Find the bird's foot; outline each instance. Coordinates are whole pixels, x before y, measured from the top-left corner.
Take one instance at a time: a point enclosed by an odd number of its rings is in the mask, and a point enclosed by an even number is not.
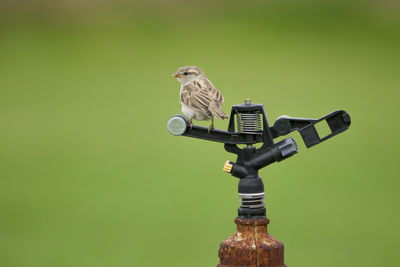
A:
[[[209,134],[211,130],[214,129],[214,125],[212,123],[208,128],[208,132]]]
[[[189,122],[188,120],[190,130],[192,130],[193,126],[193,124],[191,120]]]

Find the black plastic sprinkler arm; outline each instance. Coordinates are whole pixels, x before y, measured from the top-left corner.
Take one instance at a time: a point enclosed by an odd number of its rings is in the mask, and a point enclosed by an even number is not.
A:
[[[351,119],[348,113],[342,110],[337,110],[319,119],[310,119],[298,118],[283,116],[279,117],[276,121],[273,127],[270,128],[271,133],[273,138],[286,135],[296,130],[300,133],[307,148],[311,147],[324,141],[348,129],[351,123]],[[322,138],[320,138],[316,129],[314,125],[319,122],[323,121],[325,119],[332,133]]]
[[[298,130],[307,148],[311,147],[324,141],[344,131],[349,128],[351,121],[349,114],[342,110],[338,110],[318,119],[310,119],[281,116],[276,120],[274,126],[268,128],[272,139],[289,134],[289,133]],[[185,122],[186,128],[184,132],[178,135],[180,135],[228,144],[252,144],[261,143],[265,141],[262,134],[254,134],[250,135],[232,131],[227,131],[216,129],[212,129],[209,133],[208,128],[200,126],[194,125],[190,128],[186,118],[181,115],[176,115],[172,117],[180,118]],[[320,138],[314,125],[324,120],[326,120],[332,133],[322,138]],[[233,153],[233,151],[228,151]]]

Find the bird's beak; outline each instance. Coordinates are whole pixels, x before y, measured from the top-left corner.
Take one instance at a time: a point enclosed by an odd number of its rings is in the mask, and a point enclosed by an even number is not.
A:
[[[177,78],[182,77],[182,74],[180,74],[176,72],[177,73],[174,73],[170,76]]]

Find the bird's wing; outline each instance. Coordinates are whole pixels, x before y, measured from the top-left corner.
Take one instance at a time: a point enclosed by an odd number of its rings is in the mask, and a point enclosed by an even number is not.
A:
[[[209,91],[209,94],[212,99],[216,102],[220,104],[224,102],[224,98],[218,89],[209,81],[207,77],[203,76],[202,78],[198,79],[197,79],[193,82],[198,84],[197,85],[202,89],[205,89]]]
[[[181,94],[181,101],[188,106],[208,116],[212,115],[208,109],[208,107],[212,101],[212,100],[205,90],[203,90],[196,85],[196,83],[192,82],[191,83],[184,85]]]
[[[181,101],[185,104],[204,114],[210,116],[212,115],[220,119],[229,118],[220,108],[220,106],[224,99],[222,95],[217,88],[215,88],[209,80],[205,76],[201,79],[197,79],[190,83],[184,86],[181,95]]]

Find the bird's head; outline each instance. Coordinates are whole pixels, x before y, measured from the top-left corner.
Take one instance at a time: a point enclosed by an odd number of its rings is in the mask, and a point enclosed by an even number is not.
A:
[[[183,84],[190,82],[200,75],[204,75],[204,72],[199,68],[195,66],[186,66],[179,68],[176,72],[172,74],[172,76],[177,78],[180,83]]]

